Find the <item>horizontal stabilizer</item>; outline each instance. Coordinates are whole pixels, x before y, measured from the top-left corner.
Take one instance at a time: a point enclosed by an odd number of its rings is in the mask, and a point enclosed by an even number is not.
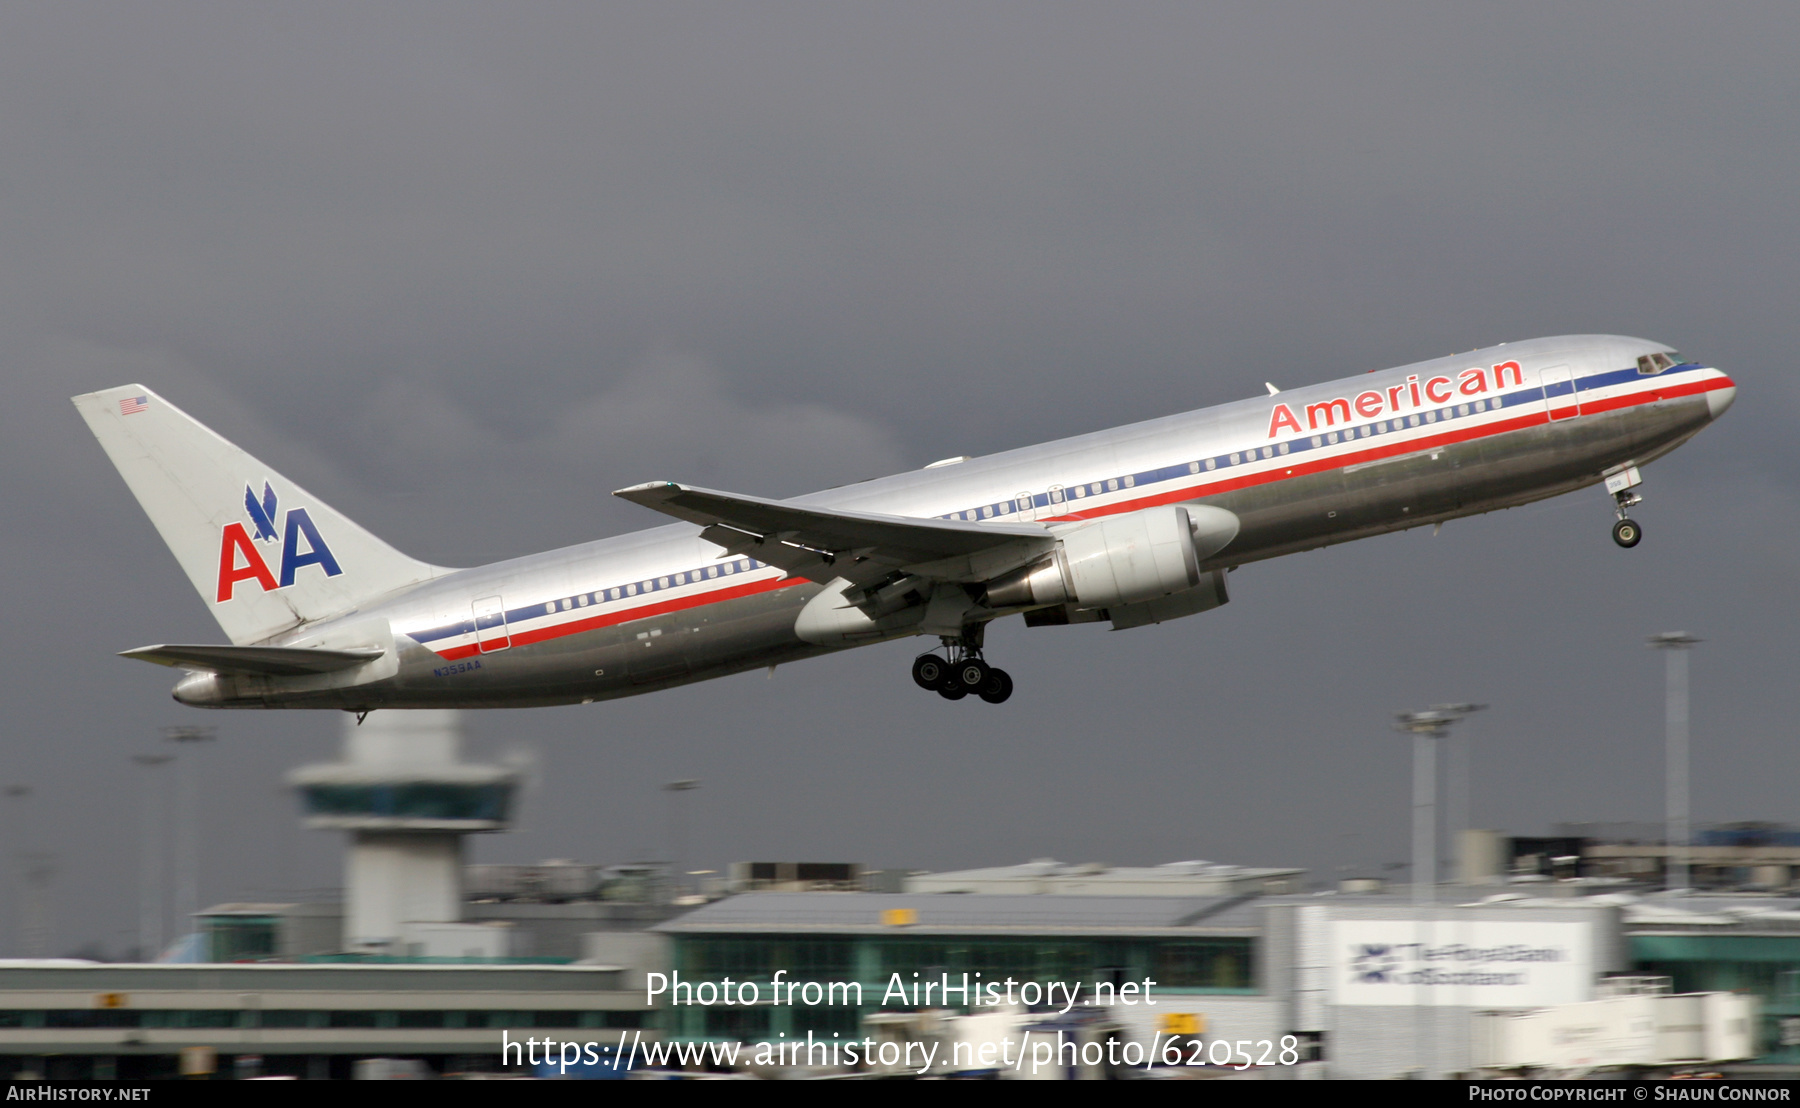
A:
[[[121,652],[120,656],[137,659],[160,665],[225,674],[271,676],[302,676],[348,669],[380,658],[385,652],[382,648],[324,649],[281,647],[160,644]]]
[[[704,527],[702,537],[734,554],[745,554],[798,575],[824,583],[840,577],[861,585],[899,571],[939,579],[981,581],[1049,551],[1055,543],[1047,528],[1033,523],[975,522],[842,511],[691,487],[668,482],[652,482],[614,492],[616,496]]]

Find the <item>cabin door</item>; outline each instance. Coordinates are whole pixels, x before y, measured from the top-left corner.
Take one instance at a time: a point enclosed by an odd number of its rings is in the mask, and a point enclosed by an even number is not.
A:
[[[491,653],[506,649],[511,645],[504,603],[499,595],[474,601],[472,606],[478,653]]]
[[[1569,368],[1565,366],[1547,367],[1540,372],[1540,380],[1543,390],[1547,413],[1552,422],[1579,415],[1579,402]]]

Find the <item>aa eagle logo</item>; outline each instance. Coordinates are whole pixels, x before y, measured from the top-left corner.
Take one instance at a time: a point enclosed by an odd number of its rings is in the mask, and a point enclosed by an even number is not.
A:
[[[319,566],[328,578],[342,573],[341,567],[304,507],[288,508],[279,532],[276,525],[279,505],[277,494],[267,480],[260,498],[246,485],[244,507],[254,531],[254,539],[242,522],[227,523],[222,531],[216,599],[220,604],[233,599],[238,582],[254,579],[264,593],[293,585],[299,569],[312,565]],[[258,547],[258,543],[280,543],[279,574],[273,573]]]

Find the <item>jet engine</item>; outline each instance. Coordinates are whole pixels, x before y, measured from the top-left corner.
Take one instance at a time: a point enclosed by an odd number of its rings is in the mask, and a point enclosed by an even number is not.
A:
[[[1142,604],[1196,588],[1202,584],[1201,562],[1225,547],[1237,534],[1240,522],[1235,514],[1218,507],[1170,505],[1089,521],[1061,535],[1057,549],[1049,556],[994,580],[985,587],[985,601],[990,608],[1029,608],[1065,605],[1076,611],[1119,608]]]

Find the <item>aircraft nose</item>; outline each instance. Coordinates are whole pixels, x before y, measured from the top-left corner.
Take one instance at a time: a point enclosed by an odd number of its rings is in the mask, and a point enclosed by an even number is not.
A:
[[[1727,376],[1724,380],[1724,387],[1713,389],[1707,392],[1708,405],[1711,419],[1716,419],[1724,413],[1734,402],[1737,390],[1734,383]]]

